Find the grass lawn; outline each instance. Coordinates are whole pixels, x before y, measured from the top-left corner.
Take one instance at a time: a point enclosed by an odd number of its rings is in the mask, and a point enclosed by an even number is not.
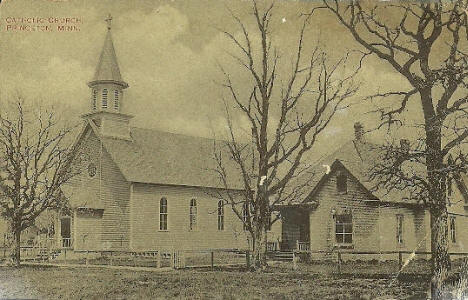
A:
[[[397,299],[421,299],[426,289],[427,276],[405,275],[405,281],[394,280],[385,274],[368,274],[360,279],[349,273],[340,275],[317,272],[317,265],[300,265],[297,271],[291,271],[291,264],[270,267],[266,272],[252,273],[237,269],[220,269],[212,271],[207,269],[181,270],[160,273],[156,272],[138,272],[103,269],[69,268],[62,269],[42,267],[0,268],[0,298],[81,299],[239,299],[361,299],[373,299],[379,296],[390,296]]]

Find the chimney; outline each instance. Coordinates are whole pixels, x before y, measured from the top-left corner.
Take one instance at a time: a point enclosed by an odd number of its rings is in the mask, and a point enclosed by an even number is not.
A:
[[[364,129],[362,124],[359,122],[357,122],[355,123],[354,124],[355,140],[358,141],[362,141],[364,133]]]
[[[410,149],[410,143],[408,139],[400,139],[400,146],[401,150],[405,153],[408,153]]]

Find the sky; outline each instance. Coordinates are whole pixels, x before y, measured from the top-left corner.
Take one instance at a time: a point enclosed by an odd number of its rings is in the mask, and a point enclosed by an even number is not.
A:
[[[126,91],[122,105],[124,112],[134,115],[132,126],[158,129],[178,133],[208,137],[226,130],[226,119],[221,98],[227,94],[219,84],[221,76],[220,65],[238,79],[239,90],[248,85],[245,75],[228,54],[235,48],[221,31],[228,31],[239,37],[241,32],[232,17],[230,11],[241,19],[255,36],[250,1],[189,0],[155,1],[137,0],[99,1],[91,0],[3,0],[0,6],[0,97],[7,99],[19,94],[27,101],[39,101],[55,107],[69,122],[79,122],[80,116],[88,111],[91,92],[86,83],[92,79],[107,30],[105,20],[108,14],[112,15],[112,34],[122,77],[130,86]],[[362,97],[379,91],[408,86],[406,82],[387,65],[374,58],[369,58],[359,74],[360,92],[350,101],[354,104],[350,109],[340,112],[321,137],[315,155],[320,156],[335,147],[353,138],[353,123],[360,121],[366,129],[374,128],[378,123],[378,116],[368,112],[376,108],[369,103],[362,101]],[[301,13],[308,12],[316,3],[312,1],[278,1],[273,14],[272,34],[273,42],[280,50],[282,70],[285,76],[290,68],[299,28],[303,19]],[[324,11],[314,15],[306,32],[306,48],[309,52],[315,44],[323,48],[331,60],[341,58],[347,51],[360,49],[346,30],[330,15]],[[12,18],[33,18],[43,18],[52,31],[24,31],[7,29],[7,25],[21,25],[21,20]],[[56,25],[65,25],[59,21],[66,17],[79,19],[79,23],[70,23],[80,30],[58,31]],[[407,128],[392,132],[392,136],[403,137],[414,135],[414,130]],[[368,134],[370,138],[381,140],[387,137],[384,130]],[[416,102],[414,112],[408,115],[416,121],[419,117]],[[239,126],[246,126],[245,120],[238,116]],[[260,1],[260,7],[267,2]]]

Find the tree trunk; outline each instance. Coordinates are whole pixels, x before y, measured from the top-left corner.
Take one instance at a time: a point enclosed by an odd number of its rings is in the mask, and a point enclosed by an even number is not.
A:
[[[446,299],[443,294],[443,288],[445,279],[446,279],[451,268],[450,258],[448,252],[448,215],[446,206],[436,208],[431,210],[431,250],[432,254],[431,263],[432,270],[431,291],[431,296],[433,300],[444,300]]]
[[[267,266],[266,259],[266,236],[264,232],[263,228],[256,228],[254,232],[255,237],[253,237],[253,264],[252,264],[254,269],[263,269]]]
[[[21,236],[21,230],[15,228],[13,229],[14,233],[14,238],[11,256],[13,264],[15,267],[19,267],[20,265],[20,256]]]

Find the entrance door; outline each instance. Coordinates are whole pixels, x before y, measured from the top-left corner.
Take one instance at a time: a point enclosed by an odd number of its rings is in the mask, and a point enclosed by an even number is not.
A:
[[[71,218],[62,218],[61,221],[61,233],[62,243],[62,247],[67,248],[71,247]]]

